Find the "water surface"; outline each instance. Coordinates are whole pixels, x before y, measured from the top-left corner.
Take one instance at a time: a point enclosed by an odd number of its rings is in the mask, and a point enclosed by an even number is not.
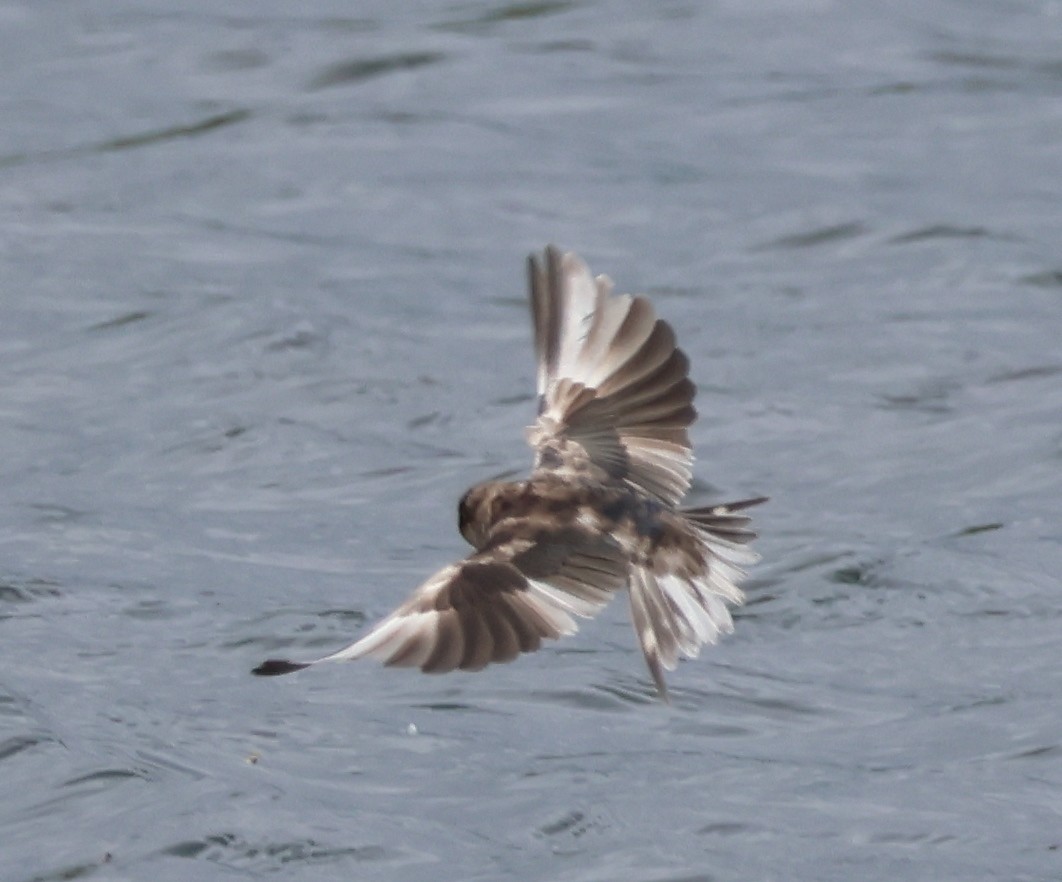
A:
[[[10,3],[0,11],[0,267],[0,871],[3,880],[292,878],[631,880],[1057,879],[1062,873],[1062,675],[1059,668],[1062,415],[1062,51],[1059,3],[732,3],[259,3],[249,8],[107,2]],[[310,655],[340,646],[463,548],[454,524],[457,497],[471,482],[526,466],[533,376],[521,261],[549,241],[577,250],[626,290],[646,291],[677,330],[699,386],[697,501],[764,493],[758,565],[734,636],[670,676],[674,705],[657,704],[621,601],[571,640],[475,676],[426,677],[364,663],[262,681],[247,673],[265,655]]]

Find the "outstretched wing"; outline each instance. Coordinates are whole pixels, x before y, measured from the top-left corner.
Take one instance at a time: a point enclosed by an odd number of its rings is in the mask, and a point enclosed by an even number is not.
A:
[[[677,347],[671,326],[656,317],[646,298],[612,294],[612,282],[605,276],[592,277],[585,263],[573,253],[562,254],[551,246],[540,263],[534,255],[529,259],[530,291],[538,369],[539,414],[527,437],[536,452],[536,467],[569,473],[624,480],[672,506],[680,501],[690,486],[693,456],[687,430],[697,416],[692,404],[696,389],[688,377],[688,359]]]
[[[518,654],[537,650],[543,639],[555,639],[578,630],[573,616],[589,617],[597,613],[627,581],[627,558],[612,541],[576,527],[547,530],[531,522],[509,523],[504,534],[496,537],[485,549],[434,574],[415,591],[412,597],[353,644],[333,654],[306,663],[269,659],[252,672],[261,675],[285,674],[320,662],[375,657],[390,666],[419,667],[423,672],[440,673],[458,669],[475,671],[490,663],[512,661]]]

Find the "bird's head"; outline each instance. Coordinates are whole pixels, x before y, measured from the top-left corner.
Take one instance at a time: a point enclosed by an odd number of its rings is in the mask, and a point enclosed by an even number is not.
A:
[[[494,521],[493,504],[502,482],[490,481],[475,485],[464,494],[459,503],[458,510],[459,529],[463,537],[475,548],[479,549],[483,547]]]

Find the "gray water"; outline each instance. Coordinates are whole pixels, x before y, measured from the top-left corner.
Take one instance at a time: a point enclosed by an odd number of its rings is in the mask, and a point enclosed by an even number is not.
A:
[[[828,2],[277,3],[22,2],[0,6],[0,880],[586,880],[1056,880],[1062,877],[1062,8],[1058,1],[938,0],[871,5]],[[769,493],[757,516],[762,556],[732,637],[671,675],[673,705],[656,704],[622,601],[571,639],[485,673],[434,678],[363,662],[266,681],[248,673],[266,655],[312,656],[343,645],[441,565],[463,554],[454,506],[469,483],[530,464],[521,429],[531,420],[533,375],[522,260],[549,241],[578,251],[625,290],[646,291],[678,332],[699,386],[695,502]]]

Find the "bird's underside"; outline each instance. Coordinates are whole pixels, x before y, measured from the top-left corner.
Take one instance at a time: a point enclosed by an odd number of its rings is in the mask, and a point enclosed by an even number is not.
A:
[[[693,457],[687,430],[696,415],[686,356],[676,347],[673,330],[656,316],[646,298],[612,294],[612,283],[604,276],[593,278],[580,258],[548,248],[542,261],[530,258],[531,301],[538,370],[538,418],[527,434],[536,457],[530,478],[520,482],[489,482],[472,487],[460,501],[459,528],[474,550],[468,557],[433,574],[406,602],[347,648],[310,662],[269,659],[253,671],[262,675],[284,674],[321,662],[374,657],[388,665],[418,667],[427,673],[477,669],[538,649],[542,642],[576,632],[576,617],[592,617],[626,587],[635,631],[660,695],[667,696],[662,670],[675,668],[679,656],[696,657],[702,645],[733,629],[728,604],[742,603],[742,568],[758,558],[747,546],[754,537],[744,511],[764,498],[695,509],[676,509],[689,487]]]

